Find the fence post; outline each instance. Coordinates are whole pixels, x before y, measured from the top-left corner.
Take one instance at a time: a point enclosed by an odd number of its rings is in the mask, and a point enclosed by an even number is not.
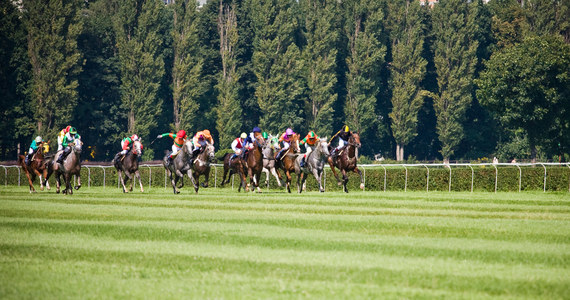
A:
[[[151,165],[146,165],[149,169],[149,190],[151,189],[152,177],[152,170],[150,166]]]
[[[106,184],[106,172],[104,167],[103,166],[99,166],[102,168],[103,172],[103,187],[105,190]]]
[[[364,172],[363,177],[364,175],[363,182],[364,186],[363,187],[363,191],[365,191],[366,177],[366,171],[364,166],[362,166],[363,174]]]
[[[522,180],[522,169],[520,167],[518,163],[516,165],[519,170],[519,186],[518,190],[519,194],[521,192]]]
[[[164,170],[164,187],[166,190],[167,186],[167,176],[166,167]]]
[[[5,172],[5,185],[7,188],[7,168],[5,166],[1,166],[4,168]]]
[[[386,189],[386,182],[387,172],[385,167],[383,166],[385,165],[380,165],[383,167],[384,171],[384,190],[383,190],[385,193]]]
[[[236,174],[232,174],[231,176],[232,180],[232,191],[234,188],[234,175]]]
[[[544,181],[543,192],[547,191],[546,190],[547,173],[547,170],[544,164],[540,163],[540,165],[542,165],[545,171],[544,176]]]
[[[215,183],[214,188],[217,188],[217,168],[214,164],[215,174]]]
[[[427,165],[424,164],[424,166],[427,170],[426,188],[426,192],[429,192],[429,167],[428,169]]]
[[[323,188],[326,190],[326,168],[327,167],[323,168],[324,176]],[[569,181],[570,183],[570,178]],[[570,186],[569,189],[570,191]],[[570,169],[570,166],[569,167]]]
[[[451,166],[449,164],[445,164],[445,167],[446,165],[449,169],[449,183],[448,192],[451,192],[451,185],[452,175]]]
[[[86,169],[87,167],[88,173],[88,188],[90,188],[91,178],[90,174],[90,170],[89,166],[85,166]]]
[[[495,169],[496,173],[495,176],[496,174],[495,179],[495,193],[497,192],[498,178],[498,170],[495,164],[493,164],[493,166]]]
[[[569,193],[570,191],[570,173],[569,175]],[[567,166],[570,170],[570,163],[567,163]]]
[[[408,172],[407,167],[405,165],[401,165],[404,167],[405,171],[405,192],[407,192],[407,188]]]
[[[474,181],[474,170],[470,164],[469,166],[472,172],[471,188],[471,193],[473,193]]]
[[[18,186],[21,186],[21,173],[20,168],[16,167],[18,171]]]

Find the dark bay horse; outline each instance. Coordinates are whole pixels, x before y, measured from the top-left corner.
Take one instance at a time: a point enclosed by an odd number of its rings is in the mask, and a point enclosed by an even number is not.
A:
[[[322,184],[322,176],[324,167],[327,161],[330,154],[329,153],[327,139],[325,138],[320,138],[315,145],[314,149],[306,158],[305,167],[303,168],[300,167],[300,163],[303,157],[302,154],[298,156],[295,161],[295,172],[297,175],[297,183],[298,193],[301,193],[306,180],[307,174],[313,174],[319,185],[319,191],[324,192],[325,190]]]
[[[265,144],[265,140],[261,137],[258,137],[253,140],[253,148],[248,150],[246,157],[247,171],[250,178],[250,182],[246,186],[246,191],[250,191],[249,190],[251,184],[251,191],[254,191],[253,185],[257,188],[257,192],[261,193],[261,190],[259,186],[259,183],[263,166],[263,158],[262,149]]]
[[[46,164],[48,171],[45,181],[46,183],[51,174],[55,172],[56,180],[56,192],[59,193],[61,185],[61,177],[63,174],[65,186],[63,192],[65,194],[73,194],[73,190],[71,182],[72,175],[77,176],[77,181],[78,185],[74,187],[77,191],[81,186],[81,180],[80,173],[81,169],[80,156],[83,143],[79,140],[76,141],[68,145],[70,146],[72,151],[64,160],[62,165],[56,162],[63,150],[58,151]]]
[[[237,156],[232,160],[230,165],[230,160],[234,153],[227,153],[224,157],[223,163],[224,169],[223,179],[221,184],[222,186],[230,181],[230,177],[234,174],[238,174],[240,178],[240,185],[238,188],[238,192],[241,192],[242,185],[245,190],[246,184],[246,175],[247,171],[246,163],[243,157]],[[228,177],[226,182],[226,174]]]
[[[133,190],[134,183],[137,178],[139,183],[141,192],[145,192],[144,191],[139,171],[139,164],[138,159],[142,154],[142,143],[138,140],[133,143],[133,149],[124,156],[122,160],[118,160],[114,161],[114,165],[118,172],[119,177],[123,188],[123,192],[126,193]],[[127,189],[124,182],[130,180],[131,180],[129,189]],[[123,173],[125,174],[123,179]],[[136,177],[133,179],[133,175]]]
[[[263,156],[263,171],[266,175],[266,179],[265,184],[267,186],[271,173],[277,181],[279,188],[283,185],[282,179],[280,173],[277,171],[276,166],[275,154],[276,150],[279,150],[279,145],[277,137],[274,137],[270,134],[268,138],[265,145],[262,150]]]
[[[210,165],[215,159],[215,149],[213,145],[208,143],[201,147],[201,151],[194,160],[187,172],[193,184],[196,193],[198,193],[199,185],[199,179],[201,175],[205,175],[205,180],[202,186],[204,187],[208,187],[208,184],[211,166]]]
[[[38,175],[40,183],[40,190],[44,190],[44,183],[43,178],[46,178],[48,172],[45,165],[44,160],[44,148],[42,144],[37,150],[31,158],[31,162],[28,166],[25,162],[25,155],[18,155],[18,164],[22,169],[26,175],[28,179],[30,193],[37,192],[33,186],[33,182]],[[49,184],[46,179],[45,183],[48,190],[50,189]]]
[[[190,169],[190,163],[192,151],[192,141],[193,140],[189,139],[184,142],[184,144],[173,159],[171,164],[169,166],[167,163],[170,152],[167,153],[163,159],[163,166],[165,167],[167,174],[170,178],[173,189],[174,194],[180,193],[176,186],[178,182],[178,180],[183,179],[184,173],[188,172]],[[183,181],[179,188],[183,187]]]
[[[333,159],[332,155],[329,157],[328,162],[334,175],[337,180],[338,185],[343,185],[343,189],[347,194],[348,192],[347,186],[348,180],[347,172],[352,171],[359,174],[361,183],[359,188],[364,189],[364,183],[362,173],[357,166],[358,150],[361,146],[360,137],[357,132],[353,132],[348,141],[348,145],[339,151],[338,155]],[[343,179],[342,182],[339,178],[335,170],[335,167],[341,171]]]
[[[277,167],[283,169],[286,175],[286,187],[288,192],[291,193],[290,187],[292,179],[291,178],[291,173],[295,172],[295,162],[297,155],[299,151],[299,134],[295,134],[291,136],[290,147],[287,151],[282,157],[281,160],[276,161]]]

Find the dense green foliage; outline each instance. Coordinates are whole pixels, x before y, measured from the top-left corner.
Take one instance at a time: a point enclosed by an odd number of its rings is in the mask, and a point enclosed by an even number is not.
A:
[[[180,0],[166,6],[162,0],[24,1],[17,7],[12,0],[0,3],[0,84],[2,111],[0,123],[0,160],[14,160],[18,147],[23,153],[34,136],[40,134],[54,146],[56,132],[68,123],[77,127],[89,151],[89,160],[109,160],[119,148],[119,142],[126,134],[137,133],[144,139],[146,159],[158,159],[168,146],[166,141],[149,145],[156,134],[183,128],[191,134],[204,129],[212,130],[218,150],[227,148],[235,136],[256,126],[276,135],[289,127],[302,134],[314,129],[319,136],[329,136],[346,124],[361,134],[363,155],[383,154],[385,158],[430,160],[469,159],[497,156],[502,159],[549,159],[570,159],[568,75],[570,28],[570,2],[541,0],[493,0],[486,4],[482,1],[442,0],[432,8],[411,0],[301,0],[210,0],[199,8],[194,1]],[[552,49],[535,55],[540,47]]]
[[[565,194],[521,193],[476,194],[464,193],[360,193],[349,198],[341,193],[290,195],[267,193],[254,195],[233,193],[226,189],[207,189],[199,195],[185,194],[174,196],[162,189],[124,195],[117,189],[92,188],[78,191],[75,196],[63,197],[52,192],[30,195],[26,188],[0,189],[0,251],[3,255],[0,270],[0,296],[4,299],[37,298],[148,298],[278,298],[344,298],[357,299],[400,298],[506,299],[514,298],[563,299],[568,296],[570,239],[569,230],[570,204]]]

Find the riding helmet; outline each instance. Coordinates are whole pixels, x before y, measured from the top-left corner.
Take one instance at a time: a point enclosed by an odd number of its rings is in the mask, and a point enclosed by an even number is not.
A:
[[[262,137],[265,139],[269,138],[268,137],[268,133],[264,131],[262,134]]]
[[[131,140],[134,141],[140,140],[139,139],[138,135],[134,134],[131,136]]]
[[[292,129],[291,128],[287,128],[286,133],[285,131],[286,135],[293,135],[294,133]]]
[[[43,142],[43,140],[41,136],[37,136],[35,139],[36,144],[37,143],[39,143]]]
[[[244,132],[242,132],[240,136],[240,138],[244,139],[247,138],[247,134]]]
[[[77,134],[77,131],[75,127],[71,127],[69,130],[69,133],[73,135]]]
[[[308,134],[309,138],[314,138],[315,136],[315,135],[314,131],[310,131]]]
[[[179,138],[185,138],[186,136],[186,131],[184,130],[180,130],[179,132],[178,130],[176,137]]]
[[[256,127],[253,128],[253,132],[261,132],[261,129],[260,128],[256,126]]]

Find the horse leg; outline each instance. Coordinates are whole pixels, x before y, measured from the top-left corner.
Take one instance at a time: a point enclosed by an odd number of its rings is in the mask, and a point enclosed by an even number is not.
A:
[[[342,183],[339,178],[334,166],[334,164],[331,157],[329,157],[328,160],[329,165],[333,173],[333,174],[337,181],[337,185],[338,183],[339,187]]]
[[[133,191],[133,187],[135,183],[135,181],[134,174],[131,173],[127,171],[126,173],[125,171],[125,173],[128,178],[127,180],[129,181],[130,179],[129,186],[129,191],[131,192]]]
[[[126,180],[126,175],[124,179],[123,177],[123,171],[119,170],[118,171],[118,176],[120,180],[123,190],[123,193],[127,193],[128,192],[125,185],[124,181]]]
[[[319,190],[320,192],[324,192],[325,190],[323,186],[322,185],[322,170],[317,170],[316,168],[314,169],[313,170],[313,174],[315,177],[319,185]]]
[[[70,173],[66,173],[64,174],[65,188],[64,193],[67,194],[72,195],[73,193],[73,191],[71,187],[71,175]]]
[[[139,184],[141,189],[141,192],[144,192],[144,189],[142,183],[140,173],[138,169],[135,173],[135,178],[138,179]]]
[[[197,181],[194,177],[192,170],[193,169],[189,169],[187,173],[190,178],[195,190],[196,195],[197,194],[199,189],[199,186]]]
[[[261,179],[261,171],[260,171],[255,174],[254,175],[254,182],[257,189],[257,192],[260,193],[262,192],[261,188],[259,187],[259,183]]]
[[[271,172],[276,179],[279,187],[282,187],[283,183],[282,184],[282,179],[280,175],[277,171],[275,167],[272,167],[271,170]]]
[[[209,185],[209,172],[207,172],[204,174],[205,180],[202,184],[202,187],[207,188]]]
[[[265,185],[268,186],[269,182],[270,171],[266,168],[264,167],[262,170],[263,174],[264,172],[266,176]]]
[[[35,169],[32,171],[36,174],[33,177],[32,183],[35,179],[35,177],[36,176],[40,177],[39,178],[40,184],[40,190],[43,191],[44,189],[44,185],[42,179],[42,173],[41,173],[36,169]]]
[[[348,181],[348,177],[345,170],[343,169],[341,170],[342,174],[343,182],[342,181],[343,187],[343,191],[347,193],[348,193],[347,185]]]
[[[291,175],[289,170],[286,171],[286,178],[287,176],[286,184],[287,190],[290,194],[291,193],[290,186],[292,180]]]
[[[81,178],[80,174],[78,175],[77,176],[77,183],[78,185],[74,187],[77,191],[81,186]]]
[[[248,168],[248,175],[250,178],[250,183],[247,183],[245,189],[246,192],[249,192],[250,190],[250,185],[253,181],[252,172],[250,168]]]
[[[173,193],[175,194],[179,194],[180,192],[181,191],[177,190],[176,185],[178,181],[179,177],[176,173],[172,172],[170,174],[171,184],[173,188]]]
[[[302,184],[304,177],[304,172],[300,171],[300,174],[297,174],[297,185],[298,193],[302,193]]]
[[[26,169],[25,173],[29,183],[29,192],[32,193],[36,192],[33,186],[33,181],[31,177],[31,175]]]
[[[360,189],[364,189],[364,179],[362,173],[358,168],[359,167],[355,167],[353,171],[359,175],[360,177]]]
[[[56,173],[56,193],[60,193],[61,185],[61,175],[60,173]]]
[[[48,175],[48,169],[46,168],[45,167],[42,173],[43,177],[44,178],[46,179],[44,179],[40,178],[41,181],[42,179],[42,182],[47,189],[48,190],[52,189],[51,188],[47,179]]]

